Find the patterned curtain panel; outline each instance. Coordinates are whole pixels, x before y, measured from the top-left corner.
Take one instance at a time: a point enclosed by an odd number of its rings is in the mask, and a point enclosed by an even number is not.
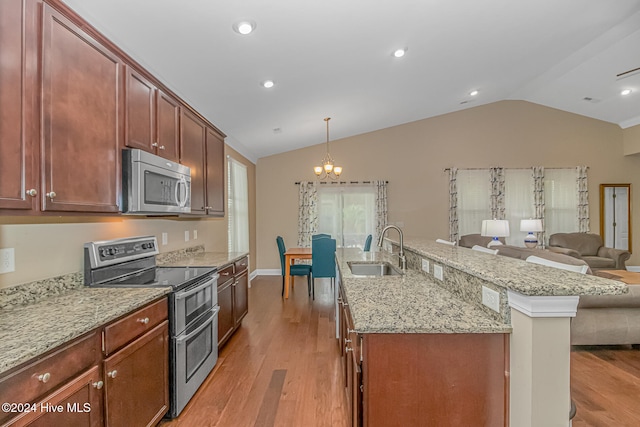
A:
[[[449,171],[449,204],[450,202],[449,211],[449,241],[454,242],[458,242],[459,238],[458,217],[457,204],[458,200],[457,193],[457,168],[451,168]]]
[[[299,186],[298,231],[298,247],[311,247],[311,236],[317,233],[318,223],[318,206],[317,183],[302,181]]]
[[[544,180],[544,167],[533,167],[532,170],[533,183],[535,219],[542,219],[543,227],[543,231],[545,228],[544,224],[545,212]],[[546,236],[544,231],[536,233],[538,241],[542,243],[544,248],[544,244]]]
[[[578,204],[578,231],[586,233],[590,231],[589,220],[588,188],[587,175],[588,166],[577,166],[577,182]]]
[[[491,215],[493,219],[505,219],[505,180],[503,168],[490,168],[491,193],[490,200]]]
[[[376,227],[375,232],[374,241],[378,240],[382,232],[383,228],[387,225],[388,215],[387,192],[387,182],[382,180],[374,181],[376,189]]]

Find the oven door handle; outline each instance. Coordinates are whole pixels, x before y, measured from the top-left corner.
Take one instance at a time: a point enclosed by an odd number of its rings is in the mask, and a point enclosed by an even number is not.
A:
[[[178,301],[182,300],[198,292],[207,287],[211,286],[216,282],[220,275],[216,274],[209,280],[208,280],[203,284],[193,289],[183,293],[179,292],[175,294],[175,300]]]
[[[179,346],[183,345],[185,341],[189,339],[193,336],[198,334],[204,329],[211,324],[211,320],[214,319],[220,310],[220,306],[216,306],[211,312],[212,314],[209,320],[187,335],[185,335],[175,340]]]

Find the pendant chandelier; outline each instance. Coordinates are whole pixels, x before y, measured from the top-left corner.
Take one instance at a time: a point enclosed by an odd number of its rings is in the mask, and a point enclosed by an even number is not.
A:
[[[323,180],[329,178],[333,180],[337,179],[342,172],[342,167],[334,165],[334,161],[330,154],[329,149],[329,123],[330,117],[328,117],[323,120],[326,122],[326,129],[327,134],[326,145],[326,154],[322,161],[322,166],[314,166],[314,172],[319,180]]]

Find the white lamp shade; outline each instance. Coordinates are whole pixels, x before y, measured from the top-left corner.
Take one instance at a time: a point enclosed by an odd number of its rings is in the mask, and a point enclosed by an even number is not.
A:
[[[508,237],[510,233],[509,232],[509,224],[508,220],[483,220],[482,223],[481,236],[498,237]]]
[[[520,231],[533,232],[539,232],[543,231],[542,223],[542,219],[528,219],[526,220],[521,220],[520,223]]]

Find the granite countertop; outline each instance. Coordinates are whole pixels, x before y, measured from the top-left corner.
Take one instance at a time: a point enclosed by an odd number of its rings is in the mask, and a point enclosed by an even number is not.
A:
[[[472,304],[463,301],[436,283],[432,279],[417,271],[407,270],[404,275],[375,277],[352,275],[348,266],[347,261],[359,261],[370,262],[387,261],[396,266],[397,259],[383,252],[363,252],[358,249],[337,249],[336,256],[341,275],[342,283],[354,323],[354,329],[359,333],[511,333],[511,326],[492,319],[480,309]]]
[[[522,260],[505,256],[488,254],[462,247],[445,245],[437,243],[433,240],[422,238],[404,238],[404,245],[406,250],[410,250],[448,266],[490,282],[500,287],[528,296],[610,295],[618,295],[628,293],[628,288],[624,283],[592,275],[581,274],[526,262]],[[386,239],[396,244],[398,240]]]
[[[178,253],[166,257],[161,254],[157,256],[157,266],[172,267],[184,266],[191,267],[221,267],[237,261],[248,255],[246,252],[205,252],[203,248],[200,250],[195,250]]]
[[[0,374],[8,370],[41,355],[50,350],[109,322],[169,293],[172,288],[93,288],[77,286],[57,295],[23,305],[16,304],[0,309]]]

